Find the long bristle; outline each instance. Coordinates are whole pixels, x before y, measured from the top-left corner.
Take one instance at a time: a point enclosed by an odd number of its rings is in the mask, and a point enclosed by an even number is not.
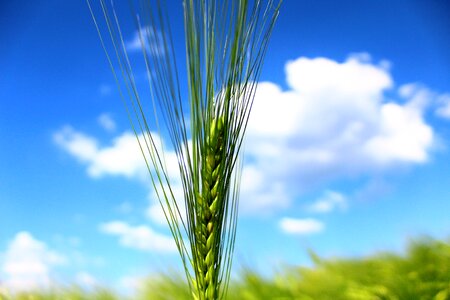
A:
[[[168,14],[162,0],[130,2],[135,18],[150,90],[153,112],[149,115],[138,90],[113,1],[98,0],[101,14],[106,24],[108,34],[103,34],[91,0],[87,1],[104,49],[147,166],[154,186],[182,260],[193,296],[200,300],[224,298],[229,280],[236,233],[240,170],[239,159],[241,147],[264,57],[281,2],[274,6],[274,0],[183,0],[186,52],[188,99],[182,99],[175,52]],[[161,137],[160,126],[166,128],[178,159],[179,175],[184,191],[184,199],[175,199],[171,180],[166,167],[164,149],[156,141],[155,133],[151,131],[151,115]],[[184,205],[186,212],[179,211]],[[111,43],[107,45],[108,37]]]

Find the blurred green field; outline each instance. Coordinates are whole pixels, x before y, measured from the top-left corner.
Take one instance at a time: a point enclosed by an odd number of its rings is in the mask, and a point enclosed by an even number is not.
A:
[[[424,238],[410,243],[404,255],[389,253],[382,253],[368,257],[351,259],[322,259],[311,253],[314,266],[310,268],[296,267],[288,267],[271,278],[266,278],[251,270],[245,270],[241,272],[239,278],[231,282],[228,294],[228,299],[254,300],[258,299],[341,300],[380,300],[384,299],[395,300],[424,300],[428,299],[441,300],[450,299],[450,241],[442,241]],[[119,296],[108,290],[99,290],[88,292],[75,287],[54,291],[17,294],[13,296],[0,295],[0,299],[19,300],[108,300],[116,299],[147,300],[191,299],[189,291],[183,281],[183,276],[167,276],[163,275],[158,278],[150,280],[135,296],[127,298],[123,296]]]

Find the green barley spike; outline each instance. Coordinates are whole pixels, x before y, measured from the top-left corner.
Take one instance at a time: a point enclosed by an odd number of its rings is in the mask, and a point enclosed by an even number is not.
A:
[[[241,147],[270,35],[279,12],[281,0],[183,0],[185,37],[186,71],[186,83],[179,83],[178,68],[166,0],[129,0],[142,48],[143,64],[147,72],[149,102],[138,88],[127,48],[113,0],[86,0],[107,58],[151,178],[154,187],[181,258],[193,299],[212,300],[225,298],[229,280],[236,234],[240,170],[239,159]],[[184,194],[183,199],[175,199],[172,178],[168,172],[164,148],[158,142],[164,133],[170,137],[171,145],[177,157],[180,178]],[[180,1],[168,1],[172,6]],[[180,92],[185,85],[188,90]]]
[[[197,222],[195,230],[197,237],[196,241],[198,245],[197,250],[198,277],[202,278],[199,282],[197,289],[201,299],[217,299],[219,267],[216,263],[219,255],[218,250],[220,247],[220,235],[218,231],[218,225],[221,221],[218,209],[223,206],[224,197],[220,193],[220,186],[223,181],[220,177],[220,173],[221,163],[223,163],[224,135],[223,116],[212,120],[209,126],[210,130],[205,139],[205,145],[201,156],[205,158],[202,164],[202,189],[196,209]]]

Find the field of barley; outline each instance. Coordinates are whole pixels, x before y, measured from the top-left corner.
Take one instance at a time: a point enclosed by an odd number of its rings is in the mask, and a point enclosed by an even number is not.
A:
[[[228,294],[227,299],[257,300],[261,299],[338,300],[409,300],[422,299],[443,300],[450,299],[450,241],[444,241],[422,238],[411,242],[403,254],[389,253],[380,253],[367,257],[346,259],[342,258],[328,259],[322,259],[311,252],[311,259],[314,263],[314,267],[308,268],[291,266],[283,269],[271,277],[266,277],[250,269],[241,270],[239,277],[232,280]],[[68,287],[45,292],[24,293],[11,296],[0,294],[2,300],[110,300],[126,299],[135,300],[153,299],[157,300],[186,299],[192,299],[189,290],[183,280],[183,276],[174,276],[162,275],[158,278],[149,280],[133,295],[120,295],[107,288],[88,291],[75,287]]]

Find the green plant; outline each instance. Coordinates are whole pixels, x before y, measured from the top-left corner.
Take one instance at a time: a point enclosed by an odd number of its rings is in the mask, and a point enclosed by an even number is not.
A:
[[[346,300],[392,300],[407,299],[415,300],[423,299],[446,300],[450,299],[450,240],[436,240],[428,238],[417,238],[410,242],[406,250],[401,254],[390,252],[383,252],[364,257],[342,258],[322,258],[310,251],[313,266],[309,267],[293,266],[283,266],[270,276],[265,276],[253,269],[243,268],[230,284],[230,290],[227,299],[252,300],[267,299],[286,300],[290,299],[303,300],[327,300],[331,299]],[[157,300],[180,299],[189,299],[188,290],[179,277],[168,276],[149,281],[149,287],[148,298]]]
[[[238,277],[230,283],[230,294],[226,299],[254,300],[267,299],[286,300],[290,299],[311,300],[320,300],[337,299],[348,300],[387,299],[391,300],[406,299],[417,299],[450,300],[450,240],[436,240],[428,238],[420,238],[412,241],[405,252],[401,255],[392,252],[380,253],[360,258],[344,258],[324,259],[311,252],[311,258],[314,263],[312,267],[284,266],[270,277],[266,277],[254,270],[247,268],[241,270]],[[41,291],[21,293],[9,296],[0,293],[0,300],[88,300],[141,299],[164,300],[179,300],[190,299],[191,295],[187,284],[179,274],[167,273],[148,278],[143,289],[139,290],[136,297],[125,298],[121,296],[114,296],[111,291],[100,288],[90,292],[82,290],[76,287],[58,288],[47,292]]]
[[[184,265],[193,297],[200,300],[224,298],[229,280],[236,232],[238,204],[241,147],[266,49],[281,3],[274,4],[274,0],[183,0],[184,16],[188,96],[187,103],[182,99],[172,35],[164,0],[146,1],[130,2],[132,11],[140,11],[135,19],[152,97],[154,116],[154,125],[158,130],[158,134],[151,130],[151,122],[138,89],[113,1],[108,5],[105,0],[99,0],[101,13],[104,17],[108,34],[103,35],[90,0],[87,0],[93,18],[131,122],[168,223]],[[166,163],[164,147],[159,141],[161,134],[159,122],[161,115],[178,160],[179,178],[183,187],[184,199],[175,199],[173,188],[173,174],[169,174]],[[108,51],[106,37],[111,41],[113,51]],[[186,120],[185,107],[189,107],[189,125]],[[118,60],[116,68],[112,56]]]
[[[19,292],[14,294],[10,296],[5,296],[0,292],[0,300],[115,300],[120,298],[115,296],[112,292],[105,289],[97,289],[89,292],[75,286],[63,288],[54,288],[50,290],[40,290],[23,292]]]

